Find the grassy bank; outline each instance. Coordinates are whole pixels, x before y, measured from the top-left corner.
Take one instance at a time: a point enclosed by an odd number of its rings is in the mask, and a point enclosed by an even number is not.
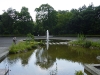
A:
[[[78,35],[78,40],[69,42],[69,44],[77,46],[81,46],[87,48],[93,48],[100,49],[100,41],[95,41],[97,42],[86,40],[86,37],[83,35]]]
[[[27,33],[27,39],[24,41],[22,41],[16,44],[13,43],[9,49],[10,49],[9,53],[12,54],[16,53],[27,52],[29,50],[33,50],[31,49],[37,48],[38,45],[43,45],[43,44],[42,40],[41,42],[38,42],[34,41],[34,36],[33,35],[29,33],[28,35]]]
[[[33,50],[32,49],[37,47],[37,43],[35,41],[34,43],[32,42],[29,43],[25,42],[20,42],[17,44],[12,44],[12,46],[8,49],[10,49],[9,53],[11,54],[18,53],[25,52],[29,50]]]
[[[45,44],[42,42],[34,42],[36,41],[32,42],[23,41],[21,42],[20,42],[16,44],[12,44],[10,48],[9,47],[9,52],[10,54],[14,54],[24,52],[26,52],[33,49],[37,48],[39,44],[41,46]]]

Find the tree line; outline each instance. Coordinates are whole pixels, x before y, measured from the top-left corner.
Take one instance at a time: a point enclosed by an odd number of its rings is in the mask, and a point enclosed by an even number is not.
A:
[[[95,6],[92,4],[88,6],[83,5],[83,6],[78,9],[71,9],[70,11],[68,10],[62,10],[56,11],[53,7],[48,4],[42,4],[41,6],[35,9],[36,13],[36,21],[33,21],[33,20],[29,12],[28,13],[28,8],[24,7],[23,6],[20,12],[19,12],[14,9],[10,8],[1,15],[0,16],[0,35],[23,35],[21,34],[25,35],[29,33],[33,34],[34,35],[45,35],[47,29],[48,31],[49,29],[50,35],[64,35],[75,34],[79,34],[81,33],[87,35],[99,35],[100,33],[100,6],[93,7]]]

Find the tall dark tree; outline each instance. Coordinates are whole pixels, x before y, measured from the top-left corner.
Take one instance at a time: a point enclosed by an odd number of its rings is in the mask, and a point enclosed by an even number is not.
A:
[[[28,8],[24,7],[22,7],[21,11],[18,15],[18,18],[16,22],[18,26],[18,28],[17,28],[20,33],[20,34],[24,34],[33,33],[33,24],[34,26],[33,22],[32,17],[31,18],[29,11],[28,13]]]
[[[24,7],[23,6],[20,13],[14,9],[10,8],[9,7],[7,11],[3,11],[5,12],[1,15],[0,16],[0,24],[1,30],[0,28],[0,33],[3,34],[10,35],[8,34],[12,35],[19,34],[24,34],[33,33],[34,24],[31,16],[30,15],[29,11],[28,13],[28,8]]]
[[[39,33],[44,34],[46,30],[49,30],[51,33],[54,26],[56,23],[56,12],[53,7],[48,4],[42,4],[40,7],[35,9],[36,13],[37,11],[36,17],[36,21],[39,28],[38,31]]]
[[[0,34],[2,34],[2,20],[1,22],[2,15],[0,15]]]
[[[5,34],[11,34],[13,30],[12,28],[13,22],[13,20],[7,12],[4,12],[2,15],[1,19],[2,23],[2,33]]]
[[[33,22],[32,18],[29,12],[28,13],[28,8],[24,7],[22,7],[21,12],[19,12],[14,9],[10,8],[1,15],[0,16],[0,33],[1,35],[6,34],[6,35],[11,34],[11,35],[14,34],[24,34],[24,35],[28,33],[34,33],[36,35],[40,34],[41,35],[45,35],[46,30],[49,30],[51,35],[61,35],[74,34],[78,34],[80,33],[88,35],[88,34],[90,35],[91,34],[95,35],[100,34],[100,6],[98,6],[94,7],[93,4],[92,4],[87,7],[84,5],[78,9],[72,9],[71,11],[65,10],[55,11],[53,7],[48,4],[42,4],[40,7],[35,9],[36,13],[36,22]]]
[[[55,33],[56,31],[56,35],[58,35],[63,34],[61,35],[68,34],[69,33],[69,29],[68,26],[69,28],[69,23],[73,15],[72,13],[68,11],[69,10],[63,11],[59,10],[57,16],[57,22],[55,30],[56,30]]]

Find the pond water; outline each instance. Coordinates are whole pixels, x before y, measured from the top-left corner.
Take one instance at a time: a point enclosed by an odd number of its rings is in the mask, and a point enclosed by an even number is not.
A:
[[[2,69],[3,68],[8,68],[8,66],[10,70],[9,75],[54,75],[52,74],[59,75],[75,75],[75,72],[81,70],[84,74],[85,75],[91,75],[91,74],[87,72],[84,68],[84,64],[92,64],[92,63],[96,64],[100,63],[100,61],[96,59],[97,55],[100,55],[100,53],[97,49],[94,53],[94,50],[91,50],[79,47],[70,47],[66,45],[60,45],[54,44],[56,45],[49,45],[49,46],[48,50],[46,46],[42,47],[38,47],[38,48],[25,53],[10,55],[5,58],[0,64],[0,68]]]

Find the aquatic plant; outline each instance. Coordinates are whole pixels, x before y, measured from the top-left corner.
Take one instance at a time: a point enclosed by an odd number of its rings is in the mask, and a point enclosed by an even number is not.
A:
[[[76,70],[75,75],[83,75],[85,74],[81,71],[77,71]]]
[[[86,40],[84,41],[82,46],[86,48],[89,48],[91,45],[91,41]]]
[[[75,45],[84,46],[86,43],[87,42],[85,36],[82,34],[78,34],[78,40],[69,42],[69,43],[73,45],[74,44]]]
[[[91,42],[91,46],[96,48],[100,49],[100,41],[96,41],[98,42]]]
[[[82,41],[77,41],[79,40],[76,41],[72,41],[68,43],[72,45],[81,46],[87,48],[89,48],[91,45],[91,41],[86,40]]]
[[[86,39],[85,35],[81,34],[78,34],[78,41],[81,42],[85,40],[86,40]]]
[[[96,41],[96,42],[85,39],[87,38],[83,35],[78,35],[78,40],[69,42],[69,44],[77,46],[81,46],[87,48],[91,48],[89,47],[100,49],[100,41]]]

